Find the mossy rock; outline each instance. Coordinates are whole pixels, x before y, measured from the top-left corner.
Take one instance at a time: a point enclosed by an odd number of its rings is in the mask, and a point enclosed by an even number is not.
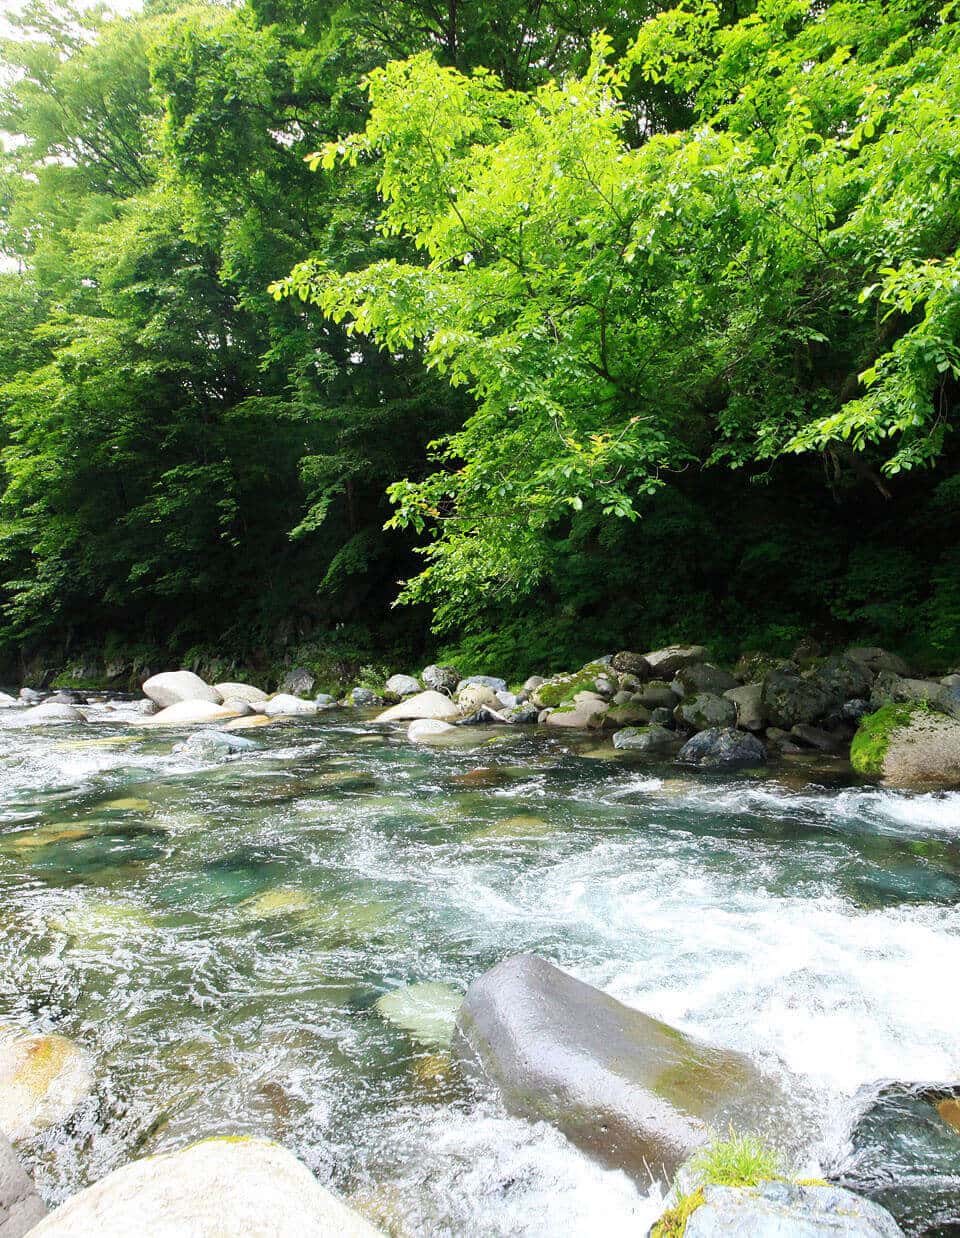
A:
[[[553,676],[535,689],[531,697],[540,708],[555,708],[574,699],[579,692],[595,692],[598,675],[610,675],[610,669],[605,663],[590,663],[579,671],[571,674]]]
[[[886,705],[863,718],[851,744],[850,761],[854,770],[863,777],[880,778],[884,772],[884,761],[894,735],[899,731],[909,726],[918,715],[928,713],[928,707],[922,703],[898,703]]]

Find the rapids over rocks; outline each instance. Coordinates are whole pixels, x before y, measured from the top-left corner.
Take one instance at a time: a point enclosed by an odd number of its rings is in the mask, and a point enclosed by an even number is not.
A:
[[[57,1202],[134,1158],[221,1133],[264,1135],[292,1149],[325,1182],[382,1228],[408,1234],[638,1236],[661,1211],[662,1194],[587,1158],[550,1126],[510,1116],[495,1096],[473,1090],[450,1066],[445,1014],[480,974],[510,954],[536,953],[673,1027],[750,1058],[787,1087],[803,1138],[795,1164],[813,1174],[847,1155],[855,1093],[873,1080],[960,1081],[960,793],[906,794],[859,787],[840,763],[804,757],[758,774],[685,771],[567,733],[463,727],[454,743],[429,749],[355,711],[339,710],[246,732],[255,746],[233,754],[174,748],[184,735],[132,725],[136,716],[94,708],[91,724],[0,729],[0,1021],[69,1037],[88,1053],[95,1086],[70,1120],[39,1133],[19,1149],[47,1202]],[[415,1013],[396,1018],[387,995],[411,984],[428,1009],[423,1030]]]

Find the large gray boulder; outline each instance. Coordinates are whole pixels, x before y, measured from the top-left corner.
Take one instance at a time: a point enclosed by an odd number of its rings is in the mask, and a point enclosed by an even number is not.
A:
[[[544,720],[546,725],[555,728],[588,729],[599,729],[603,727],[609,707],[607,702],[597,694],[586,690],[576,693],[573,700],[565,703],[550,711]]]
[[[292,669],[285,676],[278,688],[278,693],[303,696],[310,694],[314,689],[316,681],[314,675],[306,668],[301,667]]]
[[[46,1213],[46,1207],[35,1190],[32,1180],[23,1168],[15,1152],[5,1137],[0,1134],[0,1238],[22,1238]]]
[[[212,686],[207,684],[198,676],[189,670],[159,673],[147,679],[143,685],[143,694],[156,703],[161,710],[173,705],[188,701],[204,701],[215,704],[220,704],[223,698],[220,692]]]
[[[762,700],[762,685],[758,683],[750,683],[724,691],[723,696],[734,703],[736,710],[736,724],[739,728],[755,732],[762,731],[766,723]]]
[[[180,1151],[148,1157],[123,1166],[61,1204],[31,1231],[31,1238],[272,1238],[382,1238],[380,1232],[324,1187],[302,1163],[277,1143],[248,1137],[210,1138]]]
[[[460,680],[456,686],[456,690],[458,693],[468,686],[477,685],[488,687],[495,692],[506,691],[508,686],[505,680],[498,677],[482,675],[473,675]]]
[[[707,652],[705,647],[697,645],[674,645],[646,653],[644,659],[649,667],[651,677],[659,679],[671,679],[684,667],[691,664],[706,662]]]
[[[846,652],[847,656],[863,664],[872,674],[876,675],[882,672],[892,672],[899,676],[909,676],[910,670],[907,663],[900,656],[877,647],[851,647]]]
[[[221,682],[212,686],[218,692],[223,700],[244,701],[251,705],[259,705],[267,700],[267,693],[252,685],[240,682]]]
[[[934,711],[921,704],[901,704],[885,707],[863,718],[851,746],[851,763],[856,772],[866,777],[879,779],[885,786],[907,789],[944,789],[960,787],[960,720]]]
[[[787,729],[799,723],[816,721],[841,703],[841,699],[816,679],[804,676],[796,672],[776,670],[769,673],[763,681],[761,700],[765,716],[768,724]]]
[[[411,721],[419,719],[438,719],[444,721],[453,721],[461,715],[457,706],[447,695],[429,690],[408,698],[380,713],[376,718],[376,722],[403,721]]]
[[[389,677],[384,685],[384,692],[386,696],[400,699],[417,694],[421,691],[421,686],[418,680],[411,676],[404,674],[396,674]]]
[[[715,727],[700,732],[687,741],[678,753],[678,760],[708,768],[728,766],[762,764],[768,759],[765,746],[755,735],[730,727]]]
[[[767,1181],[752,1187],[729,1187],[707,1186],[704,1190],[704,1203],[692,1213],[686,1223],[684,1238],[730,1238],[733,1234],[751,1238],[903,1238],[902,1231],[888,1211],[873,1202],[838,1187]]]
[[[436,691],[445,692],[452,695],[456,691],[461,678],[458,670],[454,667],[432,664],[422,669],[421,678],[425,687]]]
[[[613,655],[610,664],[611,669],[621,675],[631,675],[642,681],[650,677],[651,671],[649,663],[643,655],[628,651],[621,651]]]
[[[735,727],[737,720],[737,710],[734,702],[711,693],[701,692],[692,697],[686,698],[676,707],[675,714],[676,719],[697,731],[704,731],[711,728],[724,728]]]
[[[875,677],[865,664],[847,655],[835,655],[825,659],[812,674],[812,678],[838,702],[869,697]]]
[[[651,1173],[666,1180],[714,1129],[757,1130],[767,1116],[781,1122],[787,1102],[779,1090],[744,1055],[703,1044],[577,980],[538,956],[523,955],[505,960],[472,983],[457,1018],[452,1050],[465,1071],[496,1085],[509,1112],[555,1125],[574,1143],[612,1167],[622,1168],[647,1185]]]
[[[671,684],[672,690],[680,697],[692,696],[701,693],[709,693],[715,695],[722,695],[730,689],[737,687],[738,681],[733,675],[708,663],[692,663],[678,670]]]
[[[639,692],[635,693],[633,699],[646,708],[652,710],[659,708],[668,708],[672,710],[676,705],[677,697],[668,683],[662,680],[658,681],[651,681],[643,685]]]
[[[79,709],[72,705],[49,701],[31,707],[23,711],[16,720],[27,725],[55,725],[75,723],[84,723],[86,719],[84,714]]]

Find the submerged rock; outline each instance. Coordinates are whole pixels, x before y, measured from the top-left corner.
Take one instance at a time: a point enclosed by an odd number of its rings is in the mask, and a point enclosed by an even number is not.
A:
[[[729,727],[714,727],[698,733],[685,743],[678,753],[678,760],[706,767],[713,767],[764,763],[767,759],[767,751],[764,745],[755,735]]]
[[[92,1091],[93,1077],[86,1055],[71,1041],[60,1035],[24,1035],[9,1026],[0,1029],[0,1133],[13,1142],[29,1139],[48,1127],[59,1124],[71,1116]]]
[[[148,1157],[122,1167],[61,1204],[32,1231],[31,1238],[169,1238],[223,1238],[226,1234],[253,1238],[383,1238],[382,1234],[318,1182],[309,1169],[276,1142],[237,1136],[208,1139],[180,1151]]]
[[[451,724],[438,719],[419,719],[410,723],[407,732],[407,737],[411,742],[428,743],[439,737],[456,733],[456,727]]]
[[[183,742],[175,745],[173,752],[200,757],[218,757],[253,749],[257,747],[252,741],[236,735],[216,730],[204,730],[191,735]]]
[[[143,693],[158,705],[161,710],[179,703],[190,701],[204,701],[220,705],[223,696],[217,689],[207,684],[198,676],[190,671],[181,670],[173,672],[165,672],[148,678],[143,685]]]
[[[612,1167],[622,1168],[647,1184],[651,1173],[666,1180],[708,1136],[711,1127],[721,1129],[732,1123],[740,1130],[756,1129],[763,1120],[783,1123],[788,1100],[745,1056],[701,1043],[581,982],[539,957],[523,954],[500,963],[472,984],[457,1018],[452,1051],[463,1067],[495,1084],[510,1112],[555,1124],[570,1140]]]
[[[765,1181],[754,1187],[706,1186],[703,1191],[705,1201],[693,1211],[686,1223],[684,1238],[729,1238],[733,1235],[755,1238],[902,1238],[902,1232],[888,1211],[870,1201],[840,1188],[821,1185],[801,1185],[777,1181]]]
[[[429,690],[417,694],[387,709],[377,716],[376,722],[401,721],[409,721],[421,719],[438,719],[446,721],[452,721],[460,716],[460,710],[449,697],[435,691]]]
[[[78,723],[86,723],[86,717],[79,709],[72,705],[53,702],[45,702],[27,709],[21,714],[18,720],[29,725],[48,725]]]
[[[5,1137],[0,1134],[0,1238],[22,1238],[46,1213],[46,1207],[38,1195],[31,1179],[22,1166],[15,1152]]]
[[[863,1089],[857,1098],[858,1111],[842,1158],[827,1170],[830,1178],[845,1186],[870,1197],[887,1209],[909,1233],[960,1233],[960,1086],[894,1083]]]
[[[257,714],[235,718],[217,729],[226,732],[232,732],[272,725],[276,722],[276,719],[269,717],[264,714]]]
[[[426,1048],[448,1048],[452,1039],[456,1017],[463,1000],[463,994],[451,986],[438,982],[420,982],[405,986],[383,995],[376,1001],[375,1006],[381,1017],[408,1033],[417,1043]]]

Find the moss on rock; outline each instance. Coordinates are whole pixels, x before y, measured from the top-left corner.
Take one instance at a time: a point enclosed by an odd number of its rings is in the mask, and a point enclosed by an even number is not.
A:
[[[862,719],[851,746],[850,759],[853,769],[863,777],[878,778],[883,775],[885,757],[893,737],[897,731],[909,725],[918,714],[929,712],[926,703],[911,702],[888,704]]]

